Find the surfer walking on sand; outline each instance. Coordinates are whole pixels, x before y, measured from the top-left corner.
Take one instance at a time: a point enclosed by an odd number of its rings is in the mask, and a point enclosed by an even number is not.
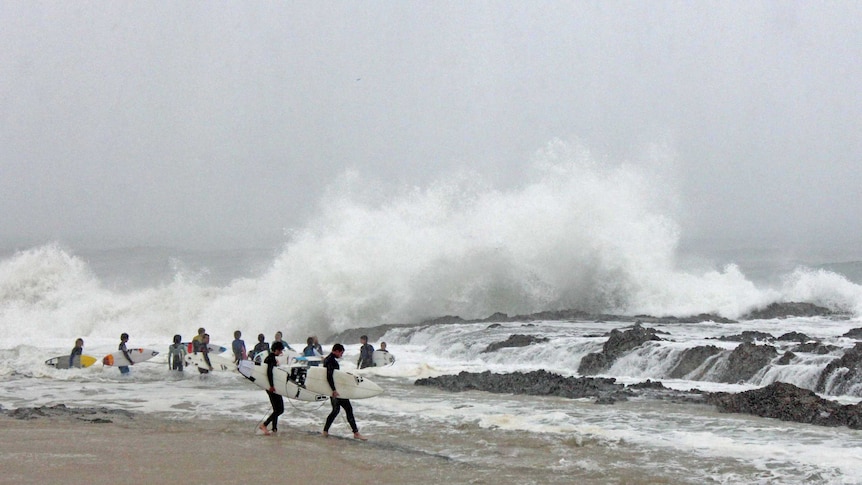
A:
[[[130,365],[135,365],[128,351],[126,344],[129,339],[129,335],[126,333],[121,333],[121,341],[117,349],[122,352],[123,356],[126,358]],[[130,371],[129,366],[118,366],[119,369],[122,375],[128,374]]]
[[[272,426],[272,432],[277,432],[278,418],[284,411],[284,404],[283,397],[275,392],[273,370],[278,365],[277,359],[283,352],[284,347],[282,342],[273,342],[271,349],[271,353],[263,360],[267,367],[266,373],[268,381],[269,387],[266,391],[270,400],[272,407],[272,413],[259,427],[266,436],[272,433],[266,428],[271,422]]]
[[[332,411],[328,416],[322,433],[324,437],[328,437],[330,428],[342,407],[345,411],[346,415],[349,424],[354,434],[354,438],[365,441],[367,438],[361,435],[356,424],[351,403],[348,399],[341,399],[335,385],[334,376],[334,371],[339,369],[340,367],[337,359],[341,358],[344,352],[344,347],[339,342],[333,345],[331,352],[324,360],[324,366],[326,370],[327,381],[332,391],[330,399],[332,407]]]
[[[75,361],[76,355],[79,360],[79,367],[80,365],[80,359],[82,355],[83,351],[84,342],[82,338],[77,338],[75,344],[75,345],[71,352],[69,356],[69,367],[71,368],[76,367]]]

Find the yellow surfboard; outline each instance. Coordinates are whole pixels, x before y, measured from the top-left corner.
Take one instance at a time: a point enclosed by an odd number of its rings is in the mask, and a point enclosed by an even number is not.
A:
[[[76,356],[73,361],[71,367],[80,368],[89,367],[99,360],[93,356],[85,355]],[[59,369],[65,369],[70,368],[68,355],[65,355],[52,358],[45,361],[46,364]]]

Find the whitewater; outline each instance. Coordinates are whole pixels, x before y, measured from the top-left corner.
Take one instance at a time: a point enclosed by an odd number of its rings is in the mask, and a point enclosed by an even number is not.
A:
[[[685,316],[708,313],[734,320],[774,302],[803,301],[827,307],[843,316],[652,325],[670,337],[622,357],[604,375],[628,383],[659,379],[669,388],[739,392],[782,380],[812,390],[821,369],[856,343],[843,334],[862,325],[862,273],[858,260],[834,260],[792,265],[762,259],[757,279],[748,275],[744,263],[720,262],[680,252],[679,204],[661,176],[633,165],[603,165],[579,150],[553,144],[536,162],[522,185],[503,191],[468,173],[424,187],[406,187],[394,193],[351,172],[332,185],[308,224],[286,231],[284,247],[275,249],[204,251],[157,248],[93,249],[68,247],[61,242],[3,250],[0,264],[0,405],[3,409],[64,403],[76,407],[114,407],[176,419],[234,419],[248,421],[249,434],[269,407],[264,393],[235,373],[169,373],[163,355],[134,367],[130,378],[97,364],[87,369],[57,370],[44,365],[46,358],[67,354],[78,336],[85,339],[85,353],[99,358],[115,350],[122,332],[130,333],[130,346],[166,351],[174,333],[190,339],[198,327],[205,327],[215,343],[228,346],[236,329],[250,348],[259,332],[269,341],[280,330],[294,347],[303,348],[306,336],[318,335],[328,350],[331,335],[353,328],[413,324],[449,314],[476,320],[500,312],[510,315],[568,309],[623,315]],[[362,431],[378,441],[476,466],[499,467],[510,482],[567,484],[584,477],[599,483],[632,483],[644,475],[668,483],[862,483],[862,432],[845,428],[826,428],[718,412],[704,405],[636,400],[605,406],[582,400],[441,391],[412,385],[417,378],[469,371],[515,372],[541,369],[574,377],[583,356],[600,350],[608,331],[631,324],[617,321],[529,321],[525,320],[393,328],[371,343],[386,341],[398,361],[391,367],[364,371],[387,390],[383,396],[354,403]],[[729,351],[739,344],[715,339],[755,329],[778,336],[795,330],[836,348],[828,354],[800,354],[790,365],[772,365],[746,382],[720,383],[707,372],[696,379],[667,379],[668,361],[687,348],[710,344]],[[292,402],[284,419],[289,427],[313,431],[321,427],[328,408]],[[483,354],[483,349],[518,333],[548,338],[544,343]],[[822,395],[846,404],[862,400],[861,384]],[[346,343],[345,367],[356,359],[358,342]]]

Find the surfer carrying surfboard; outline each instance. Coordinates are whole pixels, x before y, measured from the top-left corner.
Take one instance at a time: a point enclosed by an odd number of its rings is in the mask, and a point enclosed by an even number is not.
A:
[[[76,339],[75,345],[71,352],[69,356],[69,368],[76,367],[75,362],[75,357],[77,356],[80,363],[80,359],[82,355],[83,351],[84,342],[82,338]]]
[[[283,397],[275,392],[273,370],[278,364],[277,357],[283,354],[284,346],[282,342],[278,341],[272,344],[271,351],[264,360],[264,364],[268,367],[266,373],[268,381],[269,387],[266,391],[270,400],[273,410],[270,415],[259,427],[266,436],[272,433],[266,428],[271,422],[272,426],[272,432],[277,432],[278,418],[284,411],[284,404]]]
[[[126,333],[121,333],[121,341],[117,349],[122,352],[123,356],[126,358],[130,365],[135,365],[127,349],[126,344],[129,339],[129,335]],[[130,371],[129,366],[119,366],[118,368],[122,375],[128,374]]]
[[[340,367],[337,359],[341,358],[344,352],[343,344],[337,343],[333,345],[331,352],[324,360],[324,366],[326,369],[327,381],[331,389],[331,399],[332,411],[328,416],[322,433],[324,437],[328,436],[330,427],[342,408],[345,410],[348,422],[353,432],[355,438],[364,441],[368,439],[360,434],[354,418],[352,406],[349,399],[341,399],[335,385],[334,375],[334,371],[339,369]]]

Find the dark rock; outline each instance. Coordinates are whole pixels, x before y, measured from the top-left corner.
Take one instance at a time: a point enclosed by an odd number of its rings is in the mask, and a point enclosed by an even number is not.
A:
[[[687,349],[682,352],[677,362],[667,377],[674,378],[684,378],[693,372],[704,364],[706,360],[721,352],[720,348],[711,345],[709,346],[700,346]]]
[[[490,344],[481,352],[484,353],[492,352],[502,348],[515,347],[523,347],[531,345],[535,343],[544,343],[548,341],[548,339],[543,337],[538,337],[530,335],[515,334],[510,336],[507,340]]]
[[[619,357],[649,341],[658,341],[663,340],[656,335],[656,330],[651,328],[646,328],[638,324],[623,332],[616,329],[611,331],[609,338],[605,343],[601,352],[588,354],[581,361],[579,365],[578,373],[582,375],[591,375],[596,374],[608,369],[613,363]]]
[[[845,337],[855,339],[862,339],[862,328],[854,328],[849,331],[842,336]]]
[[[812,354],[823,355],[828,354],[836,351],[841,348],[833,345],[826,345],[820,342],[808,342],[796,346],[792,349],[794,353],[795,352],[814,353]]]
[[[792,331],[794,332],[789,332],[782,335],[778,337],[777,341],[786,341],[804,343],[813,340],[808,336],[800,332]]]
[[[862,379],[862,343],[857,343],[854,347],[845,351],[843,356],[830,362],[822,371],[816,387],[816,391],[835,395],[846,394],[853,387],[858,386]]]
[[[603,396],[605,397],[600,397],[596,399],[594,403],[596,404],[603,405],[612,405],[616,403],[617,399],[614,398],[609,396]]]
[[[414,385],[437,387],[448,391],[457,392],[475,390],[496,393],[502,393],[565,397],[574,399],[589,397],[598,397],[616,394],[624,395],[625,386],[615,383],[615,379],[611,378],[565,377],[541,370],[527,373],[494,374],[489,371],[478,373],[461,372],[457,375],[446,375],[437,377],[418,379]]]
[[[772,334],[758,331],[743,331],[742,333],[734,335],[718,337],[717,340],[723,341],[744,342],[766,341],[770,342],[776,339]]]
[[[712,393],[707,396],[707,402],[716,406],[722,412],[742,413],[788,421],[825,426],[838,426],[845,425],[853,429],[862,429],[862,405],[843,405],[820,398],[813,391],[800,388],[791,384],[776,382],[766,387],[736,394],[724,393]]]
[[[495,324],[488,325],[487,329],[501,328],[502,326],[502,324],[498,323],[493,323]]]
[[[783,302],[781,303],[775,302],[762,309],[754,310],[742,318],[743,320],[762,319],[777,319],[791,317],[803,317],[826,316],[834,315],[830,309],[809,303],[799,302]]]
[[[796,356],[793,352],[787,350],[777,362],[777,365],[789,365],[790,363]]]
[[[634,389],[653,389],[653,390],[657,389],[662,390],[667,389],[661,381],[654,381],[647,379],[646,381],[639,383],[632,384],[627,386],[627,388]]]
[[[777,356],[777,350],[770,345],[758,345],[751,343],[743,343],[736,347],[728,358],[727,363],[718,382],[735,383],[748,381]]]

